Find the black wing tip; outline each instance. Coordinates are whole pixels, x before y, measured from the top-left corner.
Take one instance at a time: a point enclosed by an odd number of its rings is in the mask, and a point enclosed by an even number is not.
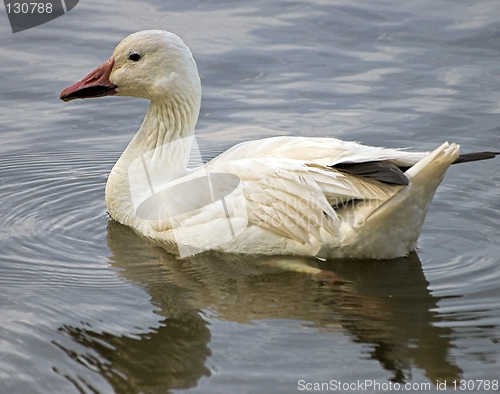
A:
[[[395,186],[405,186],[409,184],[409,180],[401,169],[397,166],[393,164],[381,161],[369,161],[371,162],[355,163],[339,163],[331,167],[348,174],[367,178],[379,181],[379,182]]]
[[[486,160],[495,158],[498,155],[500,155],[500,152],[488,151],[485,151],[481,152],[475,152],[471,153],[461,154],[459,156],[452,164],[457,164],[475,161]]]
[[[397,166],[391,163],[380,161],[367,161],[369,162],[357,163],[352,163],[348,162],[344,163],[339,163],[329,167],[333,168],[341,172],[351,175],[363,177],[375,180],[387,184],[395,186],[405,186],[409,184],[409,181],[405,173],[410,167],[401,166]],[[456,164],[491,159],[495,158],[500,152],[488,151],[481,152],[462,154],[451,164]]]

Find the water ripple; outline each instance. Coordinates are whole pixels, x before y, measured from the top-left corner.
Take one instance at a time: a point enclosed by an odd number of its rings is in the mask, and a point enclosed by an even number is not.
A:
[[[108,219],[103,196],[107,175],[118,154],[92,151],[83,154],[79,152],[53,152],[19,153],[0,157],[0,243],[2,250],[2,261],[0,265],[0,281],[1,285],[20,286],[36,283],[58,287],[57,283],[88,285],[96,286],[116,281],[109,274],[109,268],[105,263],[108,252],[106,244],[106,224]]]

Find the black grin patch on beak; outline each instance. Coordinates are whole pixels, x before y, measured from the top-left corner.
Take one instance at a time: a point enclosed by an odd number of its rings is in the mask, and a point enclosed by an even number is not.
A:
[[[103,85],[99,85],[95,86],[92,86],[80,89],[60,98],[64,101],[69,101],[75,99],[94,98],[106,96],[111,95],[116,93],[116,86],[111,87]]]

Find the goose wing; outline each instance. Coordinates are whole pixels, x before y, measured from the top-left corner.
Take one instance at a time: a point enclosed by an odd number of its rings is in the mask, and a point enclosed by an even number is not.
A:
[[[381,203],[393,196],[402,187],[387,184],[368,178],[339,171],[333,167],[310,161],[265,156],[256,158],[246,158],[234,160],[219,160],[209,163],[207,169],[209,173],[229,173],[239,178],[246,202],[249,223],[262,227],[279,235],[304,243],[311,243],[311,237],[321,240],[323,231],[336,237],[343,222],[336,211],[350,200],[376,200]]]

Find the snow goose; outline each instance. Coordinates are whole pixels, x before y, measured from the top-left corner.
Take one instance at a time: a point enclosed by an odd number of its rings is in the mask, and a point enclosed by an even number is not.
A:
[[[151,30],[132,34],[119,43],[109,60],[82,79],[61,92],[62,101],[111,95],[140,97],[150,100],[150,105],[142,125],[113,168],[106,185],[105,200],[111,218],[134,229],[138,233],[157,242],[167,250],[184,256],[211,249],[225,252],[274,255],[290,254],[328,258],[338,257],[383,259],[404,256],[414,250],[431,200],[447,169],[454,163],[495,157],[495,152],[459,155],[459,145],[444,143],[430,153],[373,147],[331,138],[277,137],[240,143],[204,165],[194,166],[197,151],[194,132],[200,108],[201,86],[196,64],[189,49],[177,35],[165,31]]]

